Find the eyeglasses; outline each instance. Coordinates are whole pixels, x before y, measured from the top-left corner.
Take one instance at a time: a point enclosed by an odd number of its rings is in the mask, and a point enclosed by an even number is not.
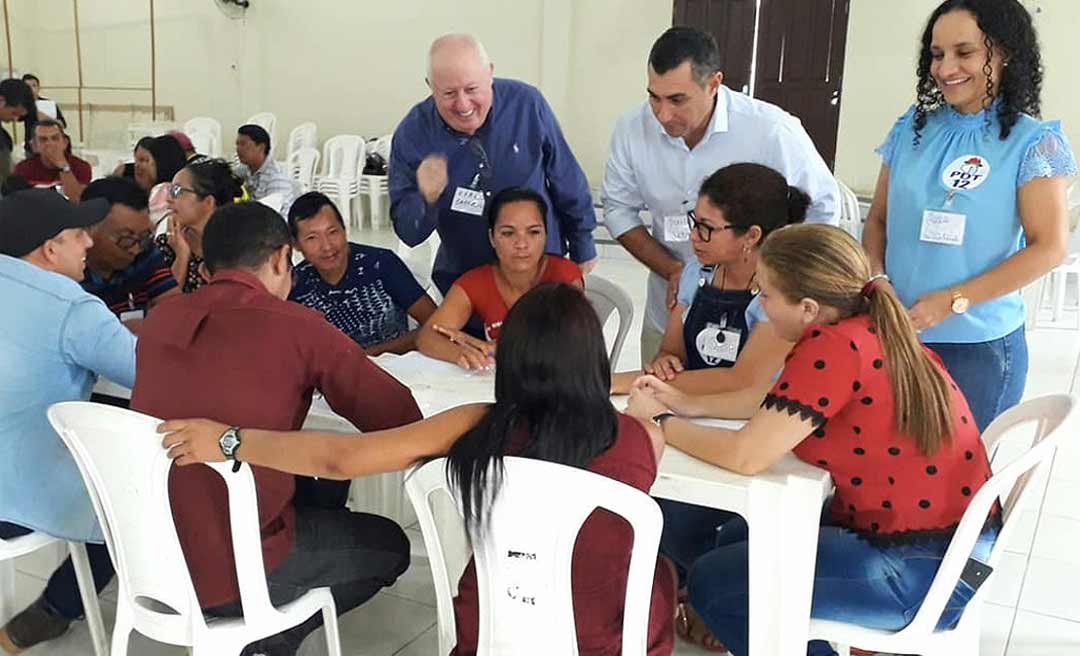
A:
[[[148,248],[153,238],[153,234],[149,232],[138,235],[132,234],[123,234],[118,237],[114,236],[110,238],[120,250],[129,250],[137,246],[140,251]]]
[[[182,185],[174,183],[168,189],[168,198],[172,200],[176,200],[185,192],[193,194],[197,196],[204,196],[197,191],[191,188],[183,187]]]
[[[710,242],[713,232],[715,231],[736,230],[739,226],[729,225],[716,227],[705,224],[697,220],[696,214],[694,210],[687,211],[687,219],[690,230],[697,232],[699,239],[703,242]]]
[[[477,173],[474,177],[474,185],[481,179],[487,181],[491,179],[494,175],[492,167],[485,149],[479,139],[474,134],[467,142],[467,148],[480,160]]]

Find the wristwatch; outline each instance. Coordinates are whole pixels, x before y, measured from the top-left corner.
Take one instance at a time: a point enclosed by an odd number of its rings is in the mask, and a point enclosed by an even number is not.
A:
[[[223,432],[218,441],[220,449],[227,460],[234,460],[234,466],[233,471],[238,471],[240,463],[236,458],[236,452],[240,447],[242,442],[239,433],[240,428],[236,426],[231,426]]]
[[[72,172],[72,168],[69,163],[66,163],[58,170],[62,173],[68,173]]]
[[[970,303],[969,299],[963,295],[963,293],[958,289],[954,289],[952,292],[952,298],[951,309],[954,314],[962,314],[968,311]]]
[[[664,421],[669,418],[677,416],[675,413],[669,412],[663,412],[651,417],[650,421],[658,427],[662,429]]]

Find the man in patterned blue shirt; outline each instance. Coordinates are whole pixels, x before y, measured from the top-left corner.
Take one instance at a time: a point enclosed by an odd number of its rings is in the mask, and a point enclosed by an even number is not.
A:
[[[364,348],[372,357],[385,352],[404,353],[415,349],[416,330],[409,330],[408,319],[409,315],[422,325],[437,307],[399,257],[390,250],[348,242],[343,218],[327,196],[318,192],[309,192],[298,198],[290,209],[288,219],[295,246],[306,258],[294,271],[294,286],[289,299],[321,312],[335,326]]]

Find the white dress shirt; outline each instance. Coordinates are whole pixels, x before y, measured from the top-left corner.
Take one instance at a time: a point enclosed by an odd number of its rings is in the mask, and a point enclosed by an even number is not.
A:
[[[721,87],[709,128],[704,138],[691,151],[682,138],[668,137],[646,101],[619,118],[611,141],[602,191],[605,225],[614,238],[644,224],[638,213],[646,208],[652,215],[652,236],[685,263],[694,258],[685,218],[686,212],[694,207],[701,184],[713,172],[730,164],[748,162],[769,166],[782,174],[790,184],[805,191],[812,198],[806,220],[837,225],[839,212],[838,189],[834,178],[798,119],[776,106]],[[655,273],[649,273],[645,321],[661,332],[666,328],[668,312],[665,304],[667,281]]]

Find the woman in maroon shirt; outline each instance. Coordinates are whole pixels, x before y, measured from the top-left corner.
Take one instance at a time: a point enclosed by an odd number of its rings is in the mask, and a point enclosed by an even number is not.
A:
[[[530,457],[586,469],[648,492],[655,478],[664,440],[657,427],[616,412],[609,400],[610,369],[602,328],[590,303],[578,289],[563,283],[548,283],[530,290],[511,309],[502,327],[495,377],[495,404],[464,405],[402,428],[365,433],[362,440],[334,433],[267,431],[243,428],[236,456],[243,461],[288,472],[334,478],[348,478],[401,469],[422,459],[448,454],[450,476],[463,500],[466,522],[479,529],[485,515],[483,504],[497,493],[497,483],[480,475],[505,455]],[[621,653],[622,612],[633,536],[629,524],[606,510],[596,510],[583,524],[575,544],[572,565],[572,592],[579,651],[582,656],[607,656]],[[181,420],[162,423],[166,446],[179,465],[224,460],[217,441],[227,426],[206,420]],[[674,574],[670,566],[658,557],[655,570],[648,633],[649,656],[671,654],[673,646]],[[474,565],[470,562],[459,583],[459,593],[454,602],[458,637],[454,655],[476,654],[478,630],[478,599]]]
[[[762,304],[777,332],[796,342],[779,377],[769,388],[692,398],[650,376],[639,380],[631,398],[630,413],[651,418],[670,409],[686,416],[751,417],[740,431],[703,427],[676,416],[660,417],[668,442],[701,459],[747,475],[763,471],[788,452],[829,471],[836,487],[819,538],[812,616],[894,631],[910,622],[928,590],[953,533],[970,500],[992,473],[966,400],[935,354],[920,345],[907,313],[883,275],[871,276],[870,264],[858,243],[840,229],[821,225],[788,226],[772,234],[762,248],[758,268]],[[737,656],[747,654],[747,539],[723,539],[727,526],[719,542],[678,545],[674,559],[689,570],[689,602],[714,635]],[[938,626],[954,624],[975,588],[962,578]],[[1000,527],[999,511],[994,509],[971,557],[985,562]],[[816,641],[808,649],[814,656],[834,653],[827,643]]]

